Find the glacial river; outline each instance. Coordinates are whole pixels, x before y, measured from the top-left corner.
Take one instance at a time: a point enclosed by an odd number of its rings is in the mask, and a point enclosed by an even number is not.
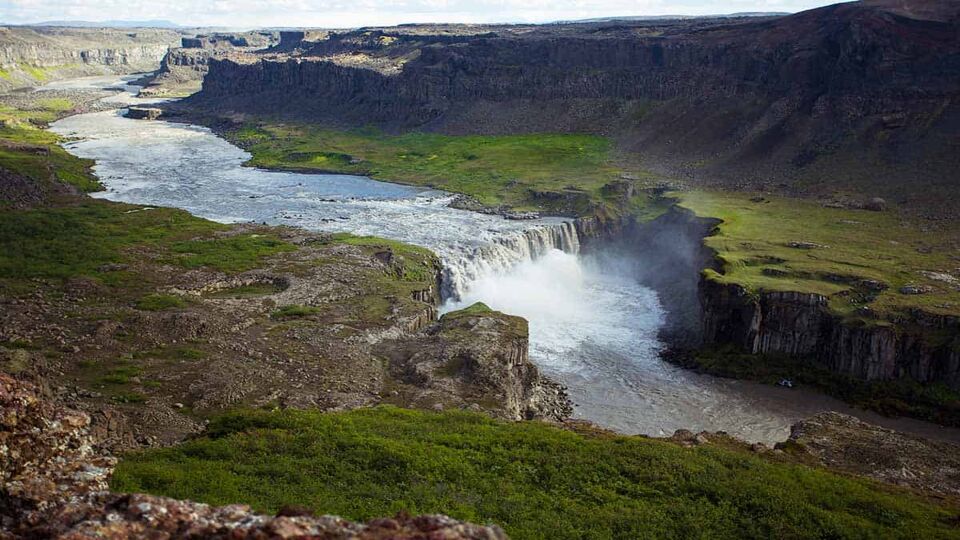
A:
[[[96,160],[94,171],[108,189],[94,196],[136,204],[174,206],[219,222],[258,222],[299,226],[314,230],[370,234],[418,244],[434,250],[447,266],[446,291],[450,297],[444,311],[482,301],[494,308],[530,320],[530,357],[546,375],[566,385],[575,406],[575,416],[624,433],[665,436],[677,429],[724,431],[751,441],[775,442],[787,438],[790,424],[823,410],[839,410],[875,423],[938,438],[960,440],[956,431],[907,420],[891,420],[853,409],[832,398],[801,389],[792,390],[695,374],[668,364],[658,357],[664,345],[656,338],[665,316],[656,294],[617,269],[626,265],[579,255],[577,238],[570,223],[560,219],[516,221],[451,208],[452,194],[353,176],[277,172],[241,167],[250,155],[202,127],[158,121],[130,120],[113,110],[71,116],[53,124],[52,130],[71,139],[64,147],[75,155]],[[117,78],[91,78],[50,85],[59,88],[103,88],[119,86]],[[133,97],[136,87],[127,87],[125,92],[107,100],[123,103],[149,103]]]

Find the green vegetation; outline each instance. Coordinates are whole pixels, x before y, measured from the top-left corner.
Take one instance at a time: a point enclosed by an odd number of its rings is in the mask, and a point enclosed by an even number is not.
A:
[[[490,206],[502,205],[521,210],[540,210],[585,215],[619,207],[621,195],[603,187],[619,180],[622,170],[614,165],[610,141],[600,136],[573,134],[546,134],[487,136],[450,136],[415,132],[401,135],[389,135],[374,129],[340,131],[304,125],[272,124],[255,127],[250,126],[228,133],[227,137],[249,150],[253,156],[248,164],[259,167],[309,171],[314,170],[367,175],[377,179],[431,187],[469,195]],[[648,201],[646,195],[638,195],[645,205]]]
[[[483,302],[477,302],[464,309],[448,313],[444,316],[461,316],[484,315],[495,312]]]
[[[158,311],[170,309],[182,308],[187,306],[188,302],[181,296],[169,294],[155,293],[143,297],[137,304],[137,309],[148,311]]]
[[[295,305],[286,305],[273,312],[271,316],[276,319],[287,319],[308,317],[322,312],[323,310],[317,307],[299,305],[293,304]]]
[[[751,291],[791,291],[820,294],[830,298],[830,307],[837,313],[867,324],[877,324],[915,308],[934,313],[955,314],[960,310],[960,289],[948,280],[956,273],[960,233],[955,229],[927,230],[904,219],[896,211],[876,212],[825,207],[813,201],[767,196],[756,198],[749,194],[695,191],[676,194],[681,204],[701,216],[723,219],[717,234],[708,238],[705,243],[715,251],[723,266],[722,275],[708,270],[708,278],[725,283],[736,283]],[[928,287],[928,294],[901,294],[900,289],[908,285]],[[946,278],[934,279],[935,274],[942,274]]]
[[[404,281],[417,282],[434,282],[439,263],[435,255],[430,251],[424,248],[401,242],[372,236],[357,236],[347,233],[337,233],[332,236],[333,242],[369,248],[377,252],[387,251],[391,257],[391,263],[396,273],[396,277]]]
[[[0,106],[0,167],[4,168],[27,177],[41,185],[48,185],[53,181],[59,181],[73,186],[84,192],[98,191],[103,188],[90,171],[92,161],[74,157],[58,145],[59,139],[56,135],[30,125],[5,121],[5,110]]]
[[[235,299],[254,298],[273,294],[284,290],[275,283],[258,283],[219,290],[203,295],[208,298],[228,298]]]
[[[529,335],[528,321],[521,317],[506,314],[492,309],[482,302],[477,302],[463,309],[443,314],[440,321],[444,323],[444,330],[447,336],[462,334],[464,339],[473,339],[473,330],[468,327],[460,327],[455,324],[461,319],[481,315],[489,317],[494,317],[507,324],[511,329],[513,336],[526,339]]]
[[[97,269],[108,263],[122,263],[125,259],[124,250],[136,246],[162,247],[177,239],[224,230],[226,226],[200,219],[180,210],[156,208],[145,208],[90,199],[86,199],[69,206],[0,212],[0,280],[30,280],[35,278],[106,277]]]
[[[100,380],[105,384],[120,385],[129,384],[131,378],[140,376],[143,373],[140,367],[134,365],[124,364],[112,370]]]
[[[40,109],[54,112],[63,113],[71,111],[74,107],[73,102],[65,98],[44,98],[37,101]]]
[[[960,426],[960,394],[941,384],[923,385],[907,377],[893,381],[866,381],[842,375],[820,367],[811,359],[799,359],[780,354],[754,355],[731,348],[712,348],[700,350],[689,356],[677,357],[670,360],[688,368],[719,376],[753,380],[773,385],[784,378],[792,380],[796,384],[813,387],[857,406],[891,416],[906,416],[923,419],[945,425]]]
[[[20,62],[18,65],[20,69],[38,82],[45,82],[50,76],[49,72],[53,69]]]
[[[38,98],[29,109],[18,109],[0,103],[0,167],[25,176],[43,186],[48,186],[53,182],[62,182],[73,186],[84,192],[100,191],[103,187],[91,172],[92,161],[74,157],[59,146],[60,138],[56,135],[40,128],[63,116],[75,106],[71,101],[63,98]],[[0,200],[0,208],[5,203]]]
[[[475,522],[501,524],[512,538],[933,538],[959,538],[956,508],[940,506],[899,489],[785,462],[789,457],[762,457],[713,445],[691,448],[639,437],[577,434],[536,422],[506,423],[466,412],[429,413],[384,407],[333,414],[293,410],[239,412],[213,420],[207,435],[175,447],[130,454],[120,464],[112,480],[113,490],[151,493],[218,504],[242,502],[269,513],[288,503],[304,504],[318,511],[361,520],[406,511],[413,513],[440,512]]]
[[[177,254],[176,263],[189,268],[208,267],[227,272],[242,272],[256,267],[262,258],[284,252],[296,251],[296,247],[272,235],[246,234],[212,239],[198,239],[173,243],[171,250]]]

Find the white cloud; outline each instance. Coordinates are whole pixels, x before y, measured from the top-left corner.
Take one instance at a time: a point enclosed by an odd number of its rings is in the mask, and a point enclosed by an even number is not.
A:
[[[276,26],[352,27],[370,25],[386,25],[410,22],[536,22],[620,15],[709,14],[749,11],[797,11],[831,3],[823,0],[730,0],[723,2],[699,0],[569,0],[560,2],[547,0],[194,0],[0,0],[0,22],[18,24],[48,20],[132,20],[165,19],[188,26],[210,25],[255,27]]]

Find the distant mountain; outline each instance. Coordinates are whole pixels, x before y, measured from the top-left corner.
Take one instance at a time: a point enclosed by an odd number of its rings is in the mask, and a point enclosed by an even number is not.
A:
[[[585,23],[615,21],[653,21],[676,20],[705,19],[740,18],[741,17],[774,17],[790,15],[792,13],[786,12],[736,12],[738,13],[705,15],[662,15],[640,16],[615,16],[573,20],[565,21],[559,21],[559,23]]]
[[[105,21],[45,21],[21,26],[45,26],[68,27],[112,28],[126,28],[143,27],[173,29],[180,28],[182,26],[167,20],[109,20]]]

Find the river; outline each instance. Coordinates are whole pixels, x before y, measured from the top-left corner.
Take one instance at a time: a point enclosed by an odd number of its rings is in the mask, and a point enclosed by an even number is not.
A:
[[[724,431],[750,441],[774,442],[785,439],[792,423],[826,409],[847,412],[872,422],[936,438],[960,441],[958,432],[911,420],[892,420],[854,409],[825,395],[803,389],[788,389],[701,375],[672,366],[659,358],[663,345],[657,338],[665,313],[654,291],[640,285],[614,261],[580,255],[575,230],[569,222],[558,218],[518,221],[450,208],[451,193],[376,181],[356,176],[267,171],[241,166],[250,155],[202,127],[175,123],[126,119],[116,110],[69,116],[53,124],[50,129],[71,139],[63,146],[75,155],[96,160],[94,171],[108,190],[93,196],[130,203],[179,207],[201,217],[222,222],[257,222],[298,226],[313,230],[375,235],[420,245],[436,251],[446,266],[444,312],[482,300],[493,308],[529,319],[531,360],[548,376],[566,385],[575,406],[575,416],[624,433],[665,436],[677,429]],[[115,76],[56,83],[55,88],[106,88],[121,85]],[[120,103],[151,103],[134,97],[136,87],[126,86],[126,91],[107,100]]]

